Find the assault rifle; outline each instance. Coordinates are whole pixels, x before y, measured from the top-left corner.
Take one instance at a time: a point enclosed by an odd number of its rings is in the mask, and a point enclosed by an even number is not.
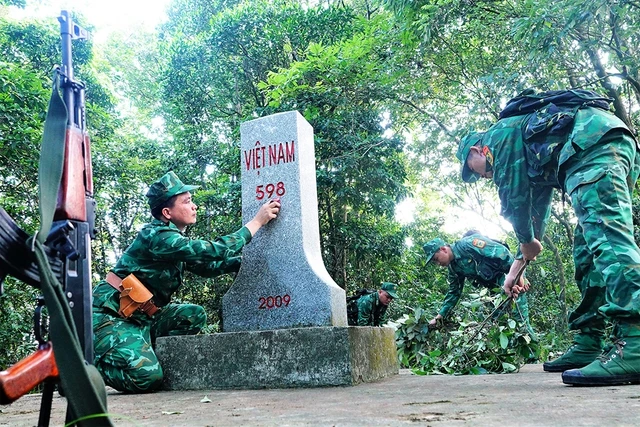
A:
[[[62,47],[61,87],[68,114],[65,141],[65,151],[62,175],[52,229],[45,244],[58,252],[65,260],[63,283],[84,356],[88,363],[93,363],[93,343],[91,293],[91,252],[90,239],[95,238],[95,209],[96,203],[93,197],[93,185],[90,142],[86,124],[85,84],[74,80],[71,41],[78,39],[86,39],[89,34],[75,23],[67,11],[62,11],[59,18]]]
[[[62,11],[59,18],[62,49],[62,65],[56,70],[53,92],[45,124],[39,170],[41,226],[39,234],[31,239],[0,206],[0,294],[2,280],[9,275],[40,289],[45,296],[51,320],[50,336],[56,347],[41,337],[40,311],[45,302],[44,298],[40,299],[36,310],[34,330],[39,343],[37,351],[0,374],[0,404],[10,403],[30,391],[41,382],[45,384],[41,405],[39,425],[48,425],[54,384],[60,382],[69,401],[67,420],[80,425],[111,425],[106,415],[106,396],[103,382],[94,367],[85,364],[93,364],[93,341],[91,301],[91,256],[90,239],[95,237],[95,204],[93,189],[90,144],[86,123],[85,98],[85,85],[74,79],[72,56],[72,40],[87,39],[88,33],[73,21],[68,11]]]

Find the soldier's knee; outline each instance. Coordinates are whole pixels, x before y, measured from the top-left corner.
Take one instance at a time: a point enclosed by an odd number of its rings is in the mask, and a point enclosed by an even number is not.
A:
[[[163,370],[153,352],[132,353],[119,351],[113,349],[95,362],[95,365],[107,385],[119,391],[127,393],[144,393],[154,391],[161,387],[163,379]]]
[[[156,391],[161,387],[163,380],[163,371],[159,363],[157,366],[134,369],[129,370],[124,373],[120,391],[131,393],[146,393]]]
[[[207,318],[206,312],[204,308],[203,307],[198,305],[196,311],[195,309],[193,320],[193,324],[194,328],[201,329],[205,326]]]

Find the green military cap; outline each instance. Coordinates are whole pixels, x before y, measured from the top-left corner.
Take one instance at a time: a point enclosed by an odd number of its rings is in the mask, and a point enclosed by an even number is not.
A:
[[[443,239],[439,238],[435,238],[424,244],[423,249],[425,251],[427,258],[427,262],[430,262],[433,257],[439,248],[447,245]]]
[[[464,182],[472,183],[477,181],[479,179],[480,175],[472,171],[467,164],[467,160],[471,147],[481,142],[485,132],[480,133],[472,133],[463,138],[460,142],[456,156],[462,163],[461,174]]]
[[[397,297],[397,292],[396,294],[397,288],[397,284],[396,284],[389,282],[383,282],[381,289],[387,292],[392,298],[396,299]]]
[[[152,183],[146,195],[149,205],[152,210],[176,195],[191,191],[201,187],[197,185],[185,185],[172,170],[158,180]]]

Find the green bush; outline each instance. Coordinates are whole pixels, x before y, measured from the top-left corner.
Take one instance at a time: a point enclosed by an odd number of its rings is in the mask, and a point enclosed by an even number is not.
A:
[[[486,289],[477,294],[470,294],[471,300],[459,304],[456,316],[435,328],[429,328],[429,320],[433,317],[420,308],[416,308],[412,313],[405,315],[392,324],[396,329],[396,340],[399,361],[402,367],[411,369],[414,373],[423,375],[434,374],[461,374],[506,373],[517,371],[522,365],[539,357],[540,351],[538,343],[533,340],[522,323],[515,320],[507,310],[498,315],[502,310],[498,309],[505,297],[501,295],[490,296]]]

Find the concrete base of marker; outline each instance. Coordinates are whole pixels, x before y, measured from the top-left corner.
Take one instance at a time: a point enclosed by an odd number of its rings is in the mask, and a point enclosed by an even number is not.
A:
[[[207,335],[163,337],[157,339],[156,352],[165,374],[163,389],[168,390],[245,389],[335,386],[371,382],[399,373],[393,328],[376,327],[309,327],[302,328],[224,333]]]

